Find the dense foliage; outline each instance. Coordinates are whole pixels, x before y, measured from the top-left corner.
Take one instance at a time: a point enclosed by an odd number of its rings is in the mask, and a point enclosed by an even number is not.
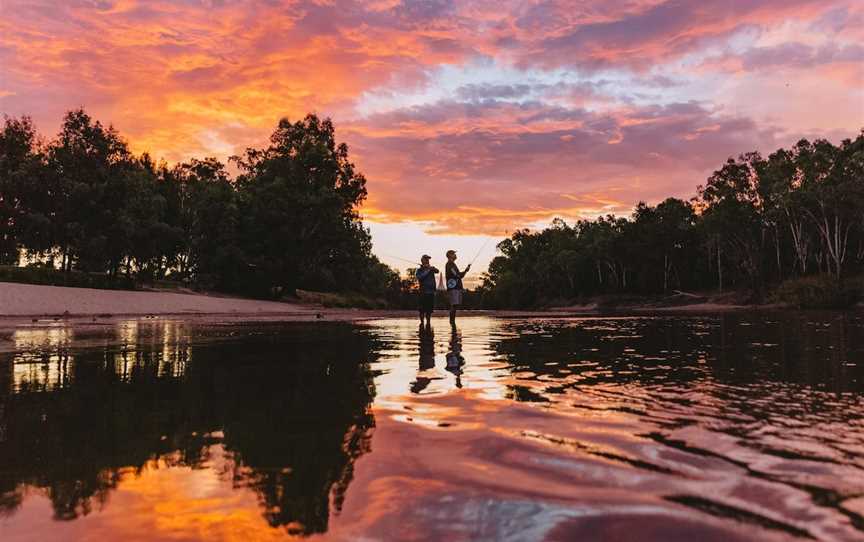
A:
[[[710,176],[691,201],[670,198],[655,206],[639,203],[630,218],[610,216],[568,224],[558,219],[541,232],[518,231],[497,246],[501,255],[493,260],[480,288],[486,307],[526,307],[565,302],[600,294],[659,294],[677,290],[737,289],[751,292],[754,300],[763,299],[769,286],[823,274],[835,291],[844,291],[843,278],[859,270],[864,262],[864,132],[854,140],[846,140],[836,146],[825,140],[801,141],[790,149],[780,149],[766,158],[755,152],[730,159]],[[796,291],[801,289],[788,287],[779,291]]]
[[[29,118],[7,118],[0,134],[0,264],[16,265],[22,257],[33,265],[144,280],[174,278],[211,288],[262,295],[278,295],[302,288],[335,291],[355,291],[378,296],[398,288],[398,276],[371,254],[371,236],[360,220],[358,209],[366,197],[365,179],[349,160],[347,145],[336,143],[333,123],[310,114],[300,122],[281,121],[264,149],[248,149],[242,156],[232,158],[240,174],[233,179],[224,165],[214,158],[195,159],[172,166],[154,163],[148,155],[135,156],[115,130],[93,120],[83,109],[67,113],[57,138],[43,143]]]

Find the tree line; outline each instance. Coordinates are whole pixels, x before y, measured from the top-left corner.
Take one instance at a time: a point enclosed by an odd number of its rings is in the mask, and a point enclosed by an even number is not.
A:
[[[741,290],[749,292],[751,300],[760,302],[771,288],[807,277],[819,277],[836,288],[842,288],[846,277],[859,272],[864,262],[864,133],[835,145],[825,139],[800,141],[790,149],[780,149],[766,157],[755,151],[731,158],[710,176],[691,201],[671,197],[654,206],[639,202],[629,218],[610,215],[569,224],[559,218],[543,231],[519,230],[498,245],[499,255],[492,262],[480,288],[484,307],[530,307],[604,294],[662,294],[677,290]]]
[[[310,114],[297,123],[282,119],[264,148],[250,148],[229,160],[237,174],[231,176],[225,164],[214,158],[192,159],[172,166],[156,162],[147,154],[135,155],[115,129],[91,118],[82,108],[66,113],[58,136],[48,141],[38,135],[30,118],[6,118],[0,137],[0,264],[15,265],[22,261],[38,266],[144,280],[175,279],[225,291],[259,295],[279,295],[300,288],[331,291],[350,291],[381,295],[398,286],[398,275],[371,255],[371,236],[360,219],[359,208],[367,195],[366,180],[350,160],[346,144],[336,142],[333,122]]]
[[[135,155],[114,128],[105,126],[81,109],[68,112],[56,137],[48,141],[38,135],[29,117],[6,118],[0,134],[0,265],[28,265],[137,280],[175,279],[204,288],[262,296],[276,296],[302,289],[369,294],[406,307],[413,304],[415,280],[401,277],[371,254],[371,238],[358,213],[367,195],[365,178],[349,159],[347,146],[336,142],[333,122],[309,115],[299,122],[280,121],[267,145],[230,158],[233,173],[216,158],[192,159],[172,166],[154,161],[147,153]],[[518,230],[502,243],[471,303],[491,308],[530,307],[604,294],[662,294],[677,290],[746,290],[758,301],[777,284],[804,277],[829,277],[837,285],[860,270],[864,259],[864,134],[836,145],[826,140],[803,141],[765,157],[755,151],[731,158],[713,173],[690,201],[671,197],[654,206],[640,201],[629,218],[611,215],[569,224],[558,218],[543,231]]]

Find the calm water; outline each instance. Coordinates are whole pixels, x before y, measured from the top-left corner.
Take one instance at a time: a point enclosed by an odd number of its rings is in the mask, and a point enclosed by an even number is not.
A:
[[[540,321],[465,318],[455,334],[443,320],[434,322],[435,334],[421,333],[413,320],[386,320],[361,325],[311,324],[199,328],[174,321],[142,320],[117,325],[116,338],[99,345],[63,327],[20,329],[13,337],[17,353],[0,355],[0,538],[4,540],[270,540],[318,536],[341,540],[684,540],[864,540],[864,316],[851,314],[810,313],[647,318],[592,318]]]

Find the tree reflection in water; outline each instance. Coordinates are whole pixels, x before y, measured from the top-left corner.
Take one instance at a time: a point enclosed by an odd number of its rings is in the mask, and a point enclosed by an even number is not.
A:
[[[637,384],[641,386],[689,385],[710,377],[720,383],[758,385],[774,382],[828,390],[836,393],[864,391],[864,364],[851,363],[864,351],[864,337],[859,333],[864,321],[855,313],[809,312],[729,313],[710,318],[698,317],[587,318],[572,322],[541,321],[512,323],[502,338],[489,342],[491,346],[525,382],[535,381],[541,384],[534,390],[512,388],[512,399],[520,401],[546,401],[568,389],[610,384]]]
[[[21,505],[27,485],[44,490],[51,501],[56,519],[74,519],[105,503],[125,472],[139,470],[155,459],[170,465],[201,468],[207,460],[210,446],[221,442],[232,460],[228,473],[237,487],[250,487],[258,494],[267,522],[299,535],[326,532],[332,505],[338,513],[353,475],[353,461],[369,450],[374,419],[370,406],[374,393],[369,363],[376,352],[369,337],[353,332],[349,326],[319,325],[286,327],[271,336],[209,345],[162,347],[128,345],[125,350],[92,351],[0,359],[0,513],[11,514]],[[52,364],[65,362],[71,371],[59,386],[16,383],[15,371],[24,366]]]

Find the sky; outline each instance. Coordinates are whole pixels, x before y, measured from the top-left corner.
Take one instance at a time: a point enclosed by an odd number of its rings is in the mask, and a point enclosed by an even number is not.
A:
[[[657,0],[556,1],[456,0],[284,1],[0,0],[0,113],[31,116],[42,134],[53,136],[65,111],[83,105],[93,117],[115,126],[135,150],[172,162],[213,155],[223,160],[249,146],[263,146],[280,118],[300,119],[309,112],[331,117],[354,162],[368,179],[369,197],[361,211],[373,234],[374,253],[400,270],[426,251],[441,265],[446,248],[459,249],[462,264],[477,258],[474,268],[481,272],[495,253],[495,241],[521,227],[539,228],[557,216],[569,221],[608,213],[627,214],[640,199],[654,204],[669,196],[688,198],[727,157],[757,149],[765,154],[803,138],[851,139],[864,127],[864,3],[850,0]]]

